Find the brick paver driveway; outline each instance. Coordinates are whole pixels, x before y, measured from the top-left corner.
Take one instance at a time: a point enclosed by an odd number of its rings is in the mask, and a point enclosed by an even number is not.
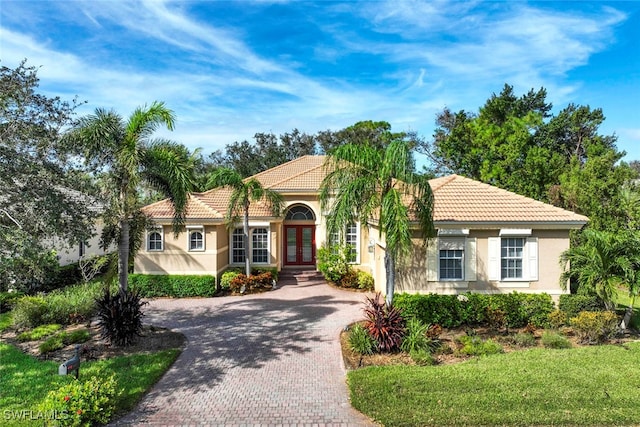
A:
[[[338,338],[340,330],[349,323],[362,317],[363,294],[337,290],[320,281],[282,286],[268,293],[245,296],[203,299],[155,300],[147,306],[145,322],[179,331],[186,335],[188,342],[184,351],[171,368],[134,411],[114,424],[119,426],[140,425],[250,426],[257,425],[313,425],[364,426],[373,424],[350,406]]]

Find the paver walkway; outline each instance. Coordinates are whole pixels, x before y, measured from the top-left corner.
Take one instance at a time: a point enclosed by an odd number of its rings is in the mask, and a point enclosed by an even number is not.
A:
[[[134,411],[112,425],[117,426],[144,425],[187,426],[274,426],[278,425],[341,426],[366,426],[374,424],[350,406],[339,342],[339,332],[344,326],[362,317],[363,294],[337,290],[324,283],[311,282],[285,286],[267,293],[245,296],[202,299],[154,300],[147,306],[145,322],[179,331],[187,336],[188,344],[172,367],[141,402]]]

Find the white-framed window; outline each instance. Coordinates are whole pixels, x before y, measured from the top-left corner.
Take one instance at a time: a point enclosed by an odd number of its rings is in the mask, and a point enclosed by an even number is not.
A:
[[[330,244],[335,245],[339,245],[343,244],[350,247],[349,257],[347,261],[354,264],[359,264],[360,256],[359,227],[359,223],[353,223],[346,226],[341,237],[339,233],[332,234],[329,239]]]
[[[460,280],[464,280],[464,273],[465,267],[464,260],[465,238],[446,238],[442,237],[438,239],[438,262],[439,280],[443,281]]]
[[[267,228],[254,228],[251,233],[252,262],[257,264],[261,263],[265,263],[265,264],[269,262],[269,254],[268,250],[269,244],[269,234]]]
[[[152,230],[149,230],[147,234],[147,251],[163,251],[163,233],[161,229],[156,229]]]
[[[253,264],[268,264],[270,260],[270,227],[256,226],[249,229],[249,246],[250,262]],[[245,260],[244,234],[242,228],[235,228],[231,235],[231,249],[230,260],[232,264],[243,264]]]
[[[205,251],[205,236],[203,227],[199,227],[197,228],[188,228],[188,251]]]
[[[233,263],[245,263],[245,253],[244,238],[243,229],[237,227],[233,232],[231,242],[232,240],[231,261]]]
[[[506,229],[500,231],[500,237],[489,237],[488,242],[489,259],[488,268],[489,280],[505,282],[526,282],[538,280],[538,237],[531,237],[531,230],[512,230]]]
[[[426,250],[427,254],[427,282],[443,282],[455,288],[466,288],[469,282],[473,282],[477,280],[477,256],[476,251],[477,241],[477,237],[467,237],[470,231],[466,230],[439,230],[439,236],[429,240]]]

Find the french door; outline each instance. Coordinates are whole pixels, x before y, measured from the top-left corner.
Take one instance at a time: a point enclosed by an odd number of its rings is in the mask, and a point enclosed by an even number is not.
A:
[[[315,265],[315,225],[285,225],[285,265]]]

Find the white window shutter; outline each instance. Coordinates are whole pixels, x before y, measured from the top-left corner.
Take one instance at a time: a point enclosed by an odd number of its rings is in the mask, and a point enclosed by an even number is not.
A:
[[[476,281],[477,279],[476,266],[477,262],[476,249],[476,238],[467,238],[465,245],[465,274],[464,278],[468,281]]]
[[[438,244],[437,239],[429,239],[426,250],[427,260],[427,281],[431,281],[434,282],[438,280]]]
[[[528,280],[538,280],[538,241],[537,237],[528,237],[526,243],[526,249],[528,260]]]
[[[489,280],[494,281],[500,280],[500,237],[488,237],[488,275]]]

